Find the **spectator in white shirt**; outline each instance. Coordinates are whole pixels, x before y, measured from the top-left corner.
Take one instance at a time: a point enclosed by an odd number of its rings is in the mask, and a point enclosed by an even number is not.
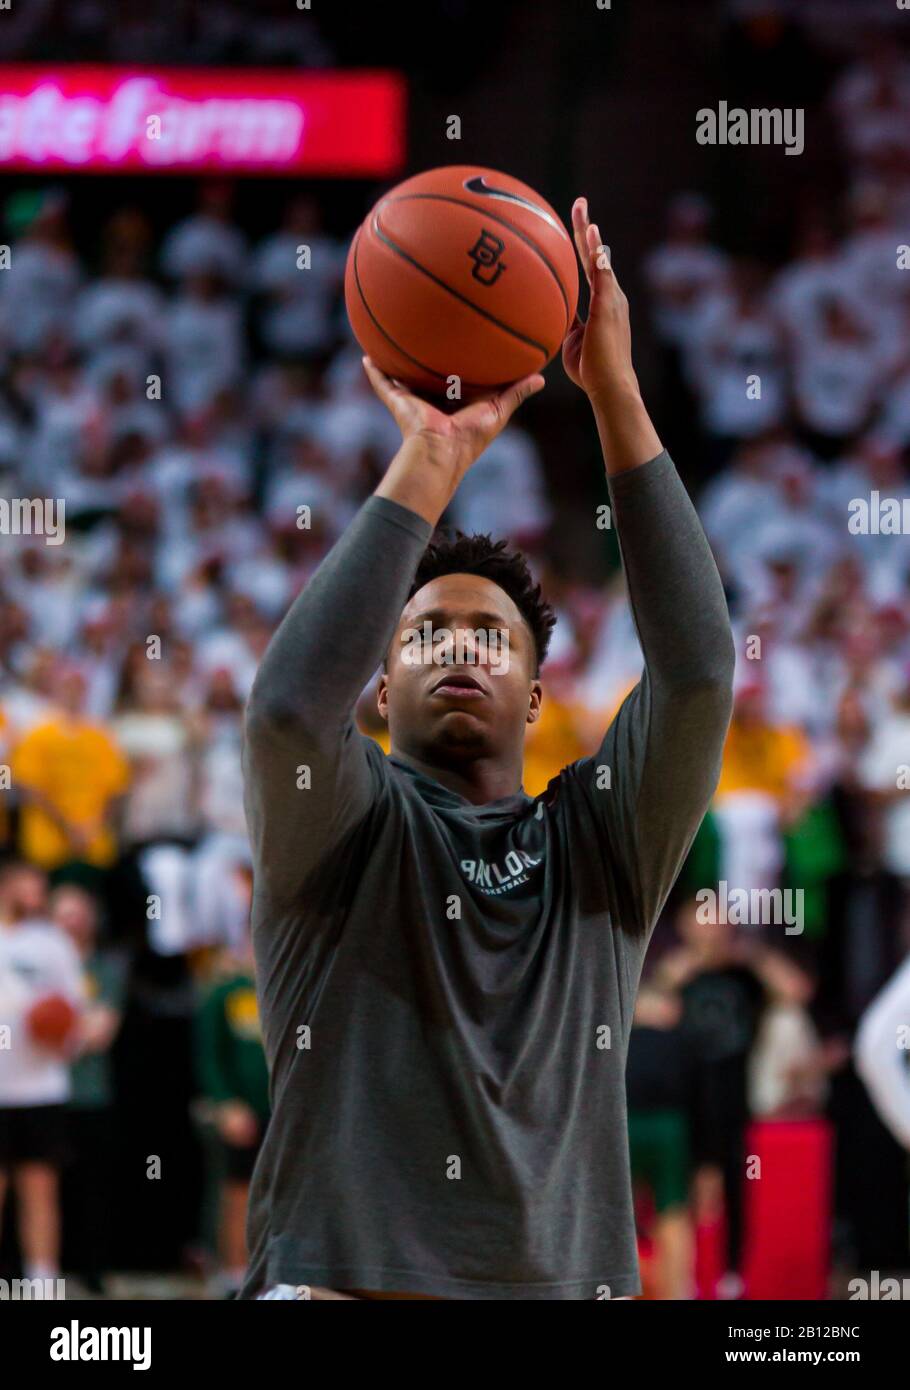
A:
[[[131,777],[122,815],[122,832],[125,842],[133,847],[158,841],[190,840],[197,828],[195,759],[198,751],[192,723],[179,708],[178,692],[174,689],[169,670],[160,663],[147,662],[135,673],[133,697],[112,724],[113,733],[130,763]]]
[[[654,320],[658,335],[663,342],[676,348],[684,347],[689,340],[697,317],[708,297],[722,290],[728,264],[727,257],[709,242],[708,235],[710,210],[706,200],[690,192],[676,197],[669,206],[666,239],[648,255],[644,263],[644,273],[652,298]]]
[[[3,338],[16,350],[38,352],[51,334],[68,333],[81,277],[80,267],[73,251],[66,222],[66,201],[63,195],[55,191],[36,194],[20,194],[6,204],[7,226],[25,225],[24,233],[12,245],[9,265],[0,277],[0,304]],[[27,198],[28,208],[22,207]]]
[[[67,1157],[65,1105],[70,1095],[68,1048],[75,1045],[79,1013],[84,1003],[81,967],[77,953],[65,934],[45,919],[46,883],[43,873],[24,863],[8,863],[0,872],[0,1029],[5,1035],[0,1051],[0,1216],[10,1178],[15,1187],[19,1213],[19,1233],[27,1279],[53,1280],[59,1276],[60,1248],[59,1171]],[[54,997],[72,1014],[70,1033],[55,1043],[38,1040],[29,1022],[34,1005]]]
[[[821,216],[816,214],[804,223],[793,257],[773,279],[769,297],[769,302],[793,339],[811,339],[817,331],[824,307],[833,297],[849,295],[851,285],[850,277],[842,261],[838,247],[829,225]]]
[[[343,497],[337,472],[332,468],[332,456],[315,437],[302,436],[293,451],[290,465],[275,472],[267,484],[264,501],[264,514],[273,529],[290,533],[306,531],[312,537],[318,537],[327,545],[332,544],[351,518],[354,509]]]
[[[243,896],[234,870],[252,867],[243,803],[243,776],[241,762],[241,712],[243,699],[229,670],[212,671],[205,699],[207,734],[202,771],[200,807],[205,831],[194,856],[191,879],[195,903],[194,921],[198,940],[202,943],[236,945],[245,925]]]
[[[86,378],[70,341],[63,336],[51,338],[45,346],[42,375],[35,384],[33,394],[34,426],[26,459],[29,483],[37,492],[57,496],[62,474],[66,471],[78,471],[82,463],[100,445],[102,437],[102,413],[98,393]]]
[[[895,697],[891,711],[873,727],[871,740],[860,761],[859,777],[879,810],[881,818],[881,859],[883,866],[900,880],[905,897],[905,909],[910,910],[910,784],[910,669],[904,673],[903,687]]]
[[[229,284],[240,287],[247,278],[249,256],[245,239],[231,222],[233,203],[233,190],[230,184],[221,181],[203,184],[200,190],[197,213],[178,224],[165,239],[161,253],[161,266],[166,276],[177,281],[201,275],[216,275]]]
[[[523,548],[533,549],[547,532],[552,520],[552,511],[546,495],[542,463],[539,451],[531,435],[517,426],[508,426],[488,447],[462,481],[447,511],[446,519],[466,533],[492,533],[509,538]]]
[[[188,414],[208,406],[220,391],[238,383],[245,359],[242,311],[237,299],[224,293],[224,280],[210,273],[198,273],[186,278],[183,290],[170,305],[165,324],[165,361],[167,389],[180,414]]]
[[[872,492],[878,492],[881,499],[893,499],[903,505],[910,496],[910,480],[903,462],[902,448],[887,429],[876,429],[859,440],[854,450],[838,463],[823,483],[826,499],[846,532],[846,545],[862,560],[871,598],[878,604],[905,601],[910,573],[910,546],[905,535],[875,534],[871,527],[864,531],[846,528],[856,510],[850,505],[860,500],[871,506]]]
[[[322,233],[318,206],[311,197],[301,193],[290,203],[280,230],[264,240],[257,249],[253,267],[253,282],[264,298],[260,329],[265,346],[278,357],[299,357],[322,353],[331,347],[334,336],[333,310],[343,280],[346,249],[342,244]]]
[[[109,343],[137,343],[156,348],[163,307],[163,298],[159,289],[143,275],[141,256],[138,249],[116,237],[106,250],[102,275],[83,289],[77,301],[74,325],[80,345],[92,356]]]
[[[725,462],[738,439],[754,438],[783,423],[786,407],[785,341],[782,327],[769,307],[761,269],[750,261],[740,261],[731,277],[729,292],[710,300],[694,326],[687,350],[686,370],[700,397],[703,427],[714,440],[711,462],[715,468]]]
[[[902,289],[900,277],[908,272],[899,270],[897,248],[906,239],[895,227],[887,193],[882,185],[874,183],[859,185],[852,195],[850,207],[852,229],[843,246],[842,255],[852,294],[857,304],[878,315],[892,313],[895,296]]]
[[[779,502],[778,484],[783,464],[792,452],[792,447],[777,436],[771,435],[742,443],[727,467],[707,484],[699,498],[699,512],[707,534],[723,568],[730,569],[728,552],[749,530],[755,517],[759,515],[766,517],[777,510]]]
[[[900,1144],[910,1151],[910,954],[872,1003],[861,1019],[856,1036],[854,1053],[857,1072],[865,1084],[878,1115]]]
[[[795,405],[806,444],[819,458],[829,460],[841,454],[848,442],[868,424],[879,394],[884,373],[875,343],[858,318],[842,299],[831,297],[820,305],[815,331],[802,338],[797,351],[794,384]]]
[[[906,154],[908,147],[908,116],[910,112],[910,65],[891,36],[873,28],[869,35],[869,53],[865,58],[849,67],[836,83],[832,96],[832,104],[842,124],[846,145],[853,167],[875,169],[892,162],[894,157]]]

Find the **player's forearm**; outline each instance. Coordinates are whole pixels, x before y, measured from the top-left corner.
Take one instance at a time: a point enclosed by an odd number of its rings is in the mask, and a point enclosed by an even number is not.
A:
[[[607,476],[611,477],[638,467],[660,454],[663,447],[640,394],[634,377],[631,381],[611,383],[607,390],[590,398],[604,459]]]
[[[248,706],[248,730],[291,724],[318,737],[329,737],[350,720],[357,697],[383,659],[394,632],[420,557],[432,532],[428,521],[391,497],[370,497],[330,551],[286,615],[262,659]]]
[[[441,442],[425,435],[416,434],[404,440],[373,494],[393,501],[415,513],[434,528],[454,495],[461,473],[451,450],[444,447]]]
[[[726,601],[713,556],[692,503],[668,455],[663,450],[639,467],[633,466],[611,476],[610,488],[614,520],[617,528],[633,612],[654,693],[716,685],[727,705],[732,681],[734,653]]]

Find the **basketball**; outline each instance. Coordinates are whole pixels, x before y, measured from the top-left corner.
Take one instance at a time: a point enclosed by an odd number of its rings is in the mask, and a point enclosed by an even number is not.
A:
[[[30,1009],[26,1017],[27,1028],[33,1041],[51,1049],[58,1050],[67,1042],[75,1026],[77,1019],[77,1011],[65,996],[58,994],[50,994],[39,999]]]
[[[555,210],[530,187],[502,172],[460,165],[437,168],[402,182],[377,202],[355,235],[347,259],[345,281],[346,306],[353,331],[361,347],[385,373],[431,395],[445,395],[450,377],[458,377],[463,398],[491,390],[540,370],[555,356],[574,318],[579,291],[574,243]]]

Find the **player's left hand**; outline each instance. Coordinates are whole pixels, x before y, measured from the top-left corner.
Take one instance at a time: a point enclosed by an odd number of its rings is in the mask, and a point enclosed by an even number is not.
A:
[[[608,248],[603,244],[599,227],[589,219],[587,199],[577,198],[572,209],[573,232],[577,253],[590,290],[590,303],[587,321],[582,322],[578,315],[563,344],[562,361],[568,377],[594,401],[606,404],[630,392],[638,393],[638,381],[632,364],[629,307],[611,266]]]

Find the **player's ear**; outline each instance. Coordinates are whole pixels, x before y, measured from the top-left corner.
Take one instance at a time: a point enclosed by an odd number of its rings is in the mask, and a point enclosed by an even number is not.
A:
[[[529,692],[529,707],[526,723],[531,724],[536,723],[540,716],[542,700],[542,686],[539,680],[536,679],[532,681]]]
[[[384,662],[382,672],[379,677],[377,685],[377,707],[383,719],[387,719],[388,715],[388,679],[385,660]]]

